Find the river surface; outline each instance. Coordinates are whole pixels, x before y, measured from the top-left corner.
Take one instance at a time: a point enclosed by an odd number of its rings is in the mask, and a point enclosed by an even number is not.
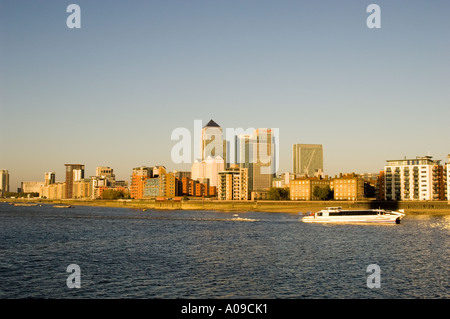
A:
[[[282,213],[190,211],[163,211],[79,206],[69,209],[55,208],[50,205],[21,207],[0,203],[0,298],[255,298],[449,298],[450,232],[450,216],[406,216],[400,225],[333,225],[307,224],[299,221],[299,215]],[[79,275],[80,288],[68,288],[68,280],[75,284],[72,275]],[[71,263],[79,266],[79,273],[66,272]],[[377,265],[379,272],[367,269],[372,264]],[[368,288],[368,280],[370,285],[378,282],[380,287]]]

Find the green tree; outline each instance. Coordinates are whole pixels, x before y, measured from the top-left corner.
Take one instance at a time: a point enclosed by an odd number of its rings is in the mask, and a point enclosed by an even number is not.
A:
[[[269,189],[268,195],[268,199],[271,200],[288,200],[290,195],[290,193],[288,188],[277,188],[273,187]]]
[[[313,198],[319,200],[330,200],[333,196],[333,192],[332,192],[330,187],[328,186],[323,187],[317,186],[315,186],[313,190]]]
[[[122,198],[126,197],[125,196],[124,192],[122,191],[110,189],[102,191],[102,195],[101,198],[103,199],[112,200],[116,200]]]

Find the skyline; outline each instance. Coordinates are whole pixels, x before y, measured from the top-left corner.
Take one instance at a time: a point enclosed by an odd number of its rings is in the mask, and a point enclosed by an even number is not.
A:
[[[450,26],[447,22],[448,1],[405,1],[345,2],[321,1],[311,3],[304,1],[192,1],[135,1],[128,3],[113,1],[1,1],[0,5],[0,121],[0,168],[9,170],[11,190],[18,188],[21,181],[43,180],[44,172],[55,171],[57,180],[64,180],[64,163],[84,163],[87,176],[93,175],[97,166],[113,167],[119,180],[128,180],[132,168],[141,165],[165,165],[168,170],[187,170],[191,167],[171,162],[170,152],[175,142],[170,140],[171,131],[180,126],[192,131],[194,120],[202,119],[204,125],[212,118],[222,127],[280,128],[280,163],[278,173],[292,170],[292,144],[322,144],[324,149],[324,174],[331,175],[350,171],[375,173],[383,169],[387,160],[429,155],[444,162],[449,152],[450,78]],[[68,29],[66,8],[71,2],[81,6],[81,29]],[[375,2],[381,7],[381,29],[368,29],[366,7]]]

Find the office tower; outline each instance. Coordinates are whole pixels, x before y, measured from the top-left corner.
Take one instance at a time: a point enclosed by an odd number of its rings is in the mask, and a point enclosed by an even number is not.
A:
[[[414,159],[392,160],[387,160],[387,164],[384,169],[385,173],[385,200],[443,200],[445,196],[444,189],[444,177],[443,179],[444,170],[439,160],[432,160],[431,156],[418,157],[418,156]]]
[[[73,198],[73,184],[75,181],[79,181],[82,179],[84,179],[84,175],[85,165],[79,164],[65,164],[66,168],[66,194],[65,198],[69,198],[67,199]]]
[[[223,171],[219,172],[218,177],[218,184],[217,188],[218,200],[248,200],[248,192],[249,194],[248,185],[248,170],[245,168],[240,168],[237,164],[233,164],[230,168],[228,168]]]
[[[55,172],[46,172],[45,175],[45,180],[44,185],[47,186],[53,184],[55,184]]]
[[[293,173],[295,174],[309,176],[316,176],[322,172],[323,172],[323,149],[322,145],[318,144],[293,144]]]
[[[201,160],[206,160],[209,156],[213,157],[219,156],[226,161],[226,153],[227,143],[223,138],[223,134],[222,129],[216,122],[211,119],[202,129],[201,136],[201,144],[200,142],[201,150]]]
[[[248,172],[248,187],[250,192],[254,190],[253,187],[253,178],[254,152],[253,148],[255,144],[253,134],[242,134],[235,136],[235,162],[238,166],[242,168],[246,168]]]
[[[252,146],[253,156],[252,175],[253,173],[252,191],[267,190],[272,186],[272,180],[276,175],[276,147],[275,138],[272,129],[260,128],[255,130],[253,137],[253,148]]]
[[[3,193],[9,192],[9,174],[8,170],[2,169],[0,171],[0,194],[5,194]]]

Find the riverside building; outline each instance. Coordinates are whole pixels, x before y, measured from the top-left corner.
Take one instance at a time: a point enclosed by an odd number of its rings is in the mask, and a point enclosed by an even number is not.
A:
[[[2,169],[0,171],[0,196],[7,192],[9,192],[9,174],[8,170]]]
[[[447,184],[446,193],[447,199],[449,202],[450,204],[450,154],[448,154],[448,162],[446,166],[446,186]]]
[[[442,200],[445,198],[444,187],[444,169],[439,160],[433,160],[431,156],[426,156],[420,157],[418,156],[414,159],[392,160],[387,160],[387,164],[384,169],[385,173],[385,200]]]
[[[79,181],[80,181],[85,178],[84,177],[85,165],[79,164],[65,164],[66,170],[66,179],[65,184],[66,182],[65,193],[66,191],[65,198],[69,199],[73,197],[73,188],[74,182]]]
[[[218,183],[217,190],[218,200],[248,200],[249,196],[248,195],[249,192],[248,187],[248,168],[241,168],[234,163],[231,167],[223,171],[219,172],[218,177]]]

